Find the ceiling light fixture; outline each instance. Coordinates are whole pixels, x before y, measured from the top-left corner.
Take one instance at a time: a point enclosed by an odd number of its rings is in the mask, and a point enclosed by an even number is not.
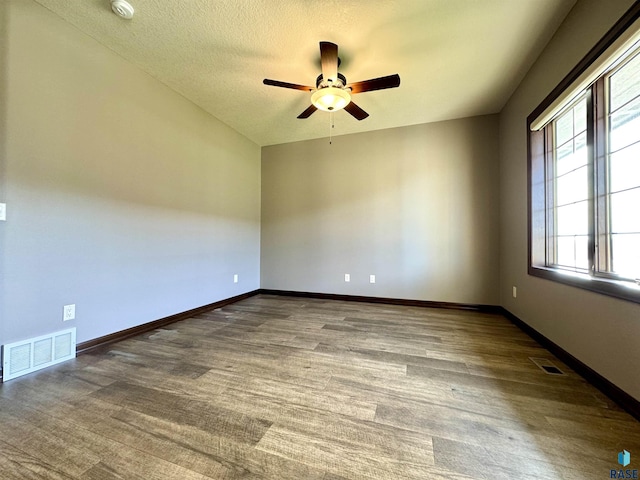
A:
[[[132,18],[134,13],[134,9],[131,4],[124,0],[111,0],[111,7],[113,12],[120,17],[127,20]]]
[[[351,101],[351,95],[349,89],[347,89],[331,86],[317,89],[311,96],[311,101],[314,106],[321,110],[330,112],[340,110],[346,107]]]
[[[370,91],[394,88],[400,86],[400,76],[395,74],[349,84],[344,75],[338,72],[340,61],[338,54],[338,46],[334,43],[323,41],[320,45],[320,57],[322,72],[317,78],[315,88],[308,86],[268,79],[262,80],[265,85],[311,92],[311,105],[298,115],[297,119],[307,119],[318,110],[331,112],[343,109],[357,120],[362,121],[370,115],[351,100],[352,95]]]

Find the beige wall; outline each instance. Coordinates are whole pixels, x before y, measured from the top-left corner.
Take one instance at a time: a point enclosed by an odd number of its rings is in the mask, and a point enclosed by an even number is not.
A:
[[[594,45],[615,22],[634,2],[630,0],[580,0],[572,11],[512,97],[500,116],[501,238],[501,304],[524,321],[599,373],[636,398],[640,398],[640,305],[589,292],[527,275],[527,185],[526,118],[531,112]],[[518,298],[512,298],[511,291],[513,284],[518,287]]]
[[[259,288],[260,154],[259,147],[44,8],[31,0],[2,0],[8,10],[8,28],[2,29],[0,43],[7,56],[2,67],[7,86],[0,93],[0,116],[6,127],[6,145],[2,152],[3,180],[1,198],[8,203],[8,221],[0,224],[1,257],[0,288],[0,344],[75,326],[81,342]],[[78,319],[62,324],[62,305],[76,303]],[[240,283],[233,284],[234,273],[240,274]]]
[[[7,82],[8,70],[7,66],[8,46],[8,7],[6,2],[0,2],[0,202],[5,204],[6,200],[6,141],[6,109],[1,106],[6,104],[8,96],[7,93]],[[0,226],[0,248],[2,248],[3,231]],[[2,271],[1,254],[0,256],[0,275]]]
[[[261,275],[263,288],[467,303],[498,304],[498,221],[497,116],[485,116],[452,121],[334,137],[332,146],[324,139],[266,147],[262,148],[262,250]],[[376,274],[376,284],[369,284],[369,274]],[[351,274],[351,283],[344,282],[344,273]]]

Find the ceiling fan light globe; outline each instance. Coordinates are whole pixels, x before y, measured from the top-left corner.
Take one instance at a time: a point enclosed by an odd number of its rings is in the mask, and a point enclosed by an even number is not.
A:
[[[351,96],[348,90],[336,87],[327,87],[316,90],[311,97],[312,104],[321,110],[330,112],[339,110],[345,108],[351,101]]]

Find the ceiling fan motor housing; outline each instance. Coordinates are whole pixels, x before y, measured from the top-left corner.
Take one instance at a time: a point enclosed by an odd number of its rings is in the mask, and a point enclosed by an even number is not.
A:
[[[316,88],[321,89],[319,88],[325,87],[332,86],[341,88],[347,85],[347,81],[345,76],[338,72],[337,76],[338,78],[336,82],[325,82],[322,74],[319,75],[316,80]]]

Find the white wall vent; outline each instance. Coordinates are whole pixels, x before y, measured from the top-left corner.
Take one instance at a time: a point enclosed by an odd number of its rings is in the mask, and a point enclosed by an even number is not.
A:
[[[76,327],[51,334],[33,338],[28,340],[3,345],[3,381],[7,381],[34,371],[71,359],[76,357]]]

